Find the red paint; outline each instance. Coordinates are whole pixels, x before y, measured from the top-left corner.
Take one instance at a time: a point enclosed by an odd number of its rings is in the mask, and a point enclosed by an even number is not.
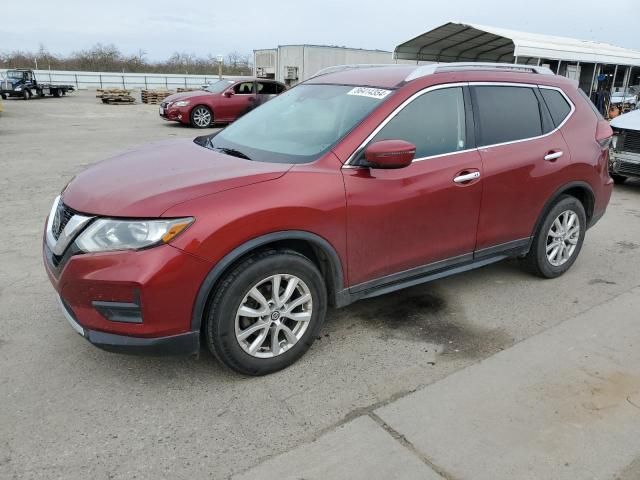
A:
[[[189,126],[191,112],[195,107],[203,105],[211,110],[215,122],[226,123],[234,121],[242,115],[256,106],[268,100],[272,96],[258,93],[244,94],[233,94],[233,88],[238,84],[252,81],[252,79],[246,78],[235,80],[228,80],[228,86],[223,92],[215,93],[200,91],[178,93],[168,96],[162,103],[167,106],[161,117],[166,120],[176,121]],[[188,105],[179,107],[174,104],[180,101],[189,101]],[[260,79],[261,82],[278,83],[284,91],[286,87],[278,82]]]
[[[64,203],[78,211],[96,215],[126,217],[195,217],[195,222],[169,245],[137,251],[77,255],[71,258],[57,278],[49,272],[53,284],[73,309],[81,323],[88,328],[134,336],[160,336],[188,331],[197,291],[208,272],[227,254],[249,240],[268,233],[292,230],[306,231],[324,238],[337,251],[346,288],[407,269],[530,236],[546,202],[561,186],[577,181],[589,184],[595,195],[594,216],[603,214],[613,190],[607,169],[608,153],[596,140],[608,134],[570,81],[559,77],[507,72],[466,71],[431,75],[403,84],[324,156],[309,164],[292,165],[249,161],[213,152],[183,139],[135,149],[94,166],[75,177],[64,193]],[[419,90],[438,84],[470,81],[490,81],[541,84],[562,87],[577,109],[560,131],[538,139],[484,148],[417,161],[402,169],[342,168],[344,162],[397,106]],[[387,87],[397,85],[415,66],[401,66],[385,69],[360,69],[313,78],[309,83],[333,83]],[[144,325],[119,324],[105,320],[91,306],[91,300],[129,301],[140,291]],[[479,171],[481,177],[461,184],[452,182],[456,176]],[[552,162],[543,160],[546,153],[564,151],[563,157]]]

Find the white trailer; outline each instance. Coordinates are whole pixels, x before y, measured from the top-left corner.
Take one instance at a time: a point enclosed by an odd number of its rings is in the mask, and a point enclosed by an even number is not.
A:
[[[330,66],[350,64],[375,64],[416,63],[394,59],[391,51],[361,49],[331,46],[309,45],[284,45],[269,49],[254,50],[254,76],[262,78],[271,78],[291,86],[303,81],[309,78],[322,69]]]

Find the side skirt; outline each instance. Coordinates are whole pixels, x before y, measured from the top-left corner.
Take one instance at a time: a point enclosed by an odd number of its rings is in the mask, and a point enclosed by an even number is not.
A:
[[[420,284],[425,283],[468,271],[501,261],[508,258],[519,257],[527,254],[533,239],[529,237],[476,251],[472,254],[467,254],[418,267],[353,286],[338,293],[340,300],[338,307],[342,307],[361,299],[375,297]]]

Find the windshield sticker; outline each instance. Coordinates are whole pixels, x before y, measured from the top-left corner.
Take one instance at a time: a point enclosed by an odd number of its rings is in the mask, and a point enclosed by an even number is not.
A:
[[[382,89],[366,87],[355,87],[346,94],[351,95],[370,97],[373,98],[380,99],[384,98],[391,93],[391,90]]]

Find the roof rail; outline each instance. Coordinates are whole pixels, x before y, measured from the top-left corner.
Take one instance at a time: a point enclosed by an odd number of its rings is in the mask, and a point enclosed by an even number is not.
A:
[[[473,62],[457,62],[455,63],[437,63],[421,66],[417,68],[405,78],[405,81],[410,81],[425,76],[437,73],[476,70],[495,70],[526,73],[533,73],[545,75],[555,75],[549,68],[540,66],[519,64],[499,63]]]
[[[338,72],[347,70],[367,68],[390,67],[397,67],[399,64],[346,64],[344,65],[338,65],[324,68],[319,71],[310,77],[309,79],[324,75]]]

